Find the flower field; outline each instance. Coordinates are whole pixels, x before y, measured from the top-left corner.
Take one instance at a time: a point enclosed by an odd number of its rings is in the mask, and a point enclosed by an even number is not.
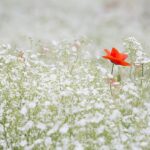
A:
[[[90,50],[91,46],[85,39],[81,39],[70,42],[65,41],[60,43],[51,43],[45,47],[40,44],[33,48],[35,50],[19,50],[14,48],[9,45],[1,45],[0,50],[0,138],[0,149],[12,150],[18,150],[22,149],[29,150],[44,150],[48,149],[53,150],[100,150],[110,150],[108,149],[119,150],[129,149],[138,150],[148,150],[150,146],[150,105],[149,101],[150,95],[150,81],[149,77],[150,71],[150,62],[140,43],[134,37],[129,37],[124,42],[124,53],[128,52],[128,56],[127,60],[132,64],[128,67],[115,64],[113,74],[111,74],[111,67],[113,63],[106,60],[100,56],[99,58],[93,57]]]
[[[150,150],[150,49],[149,39],[150,32],[150,0],[128,0],[124,1],[118,0],[35,0],[0,0],[0,104],[0,150]]]

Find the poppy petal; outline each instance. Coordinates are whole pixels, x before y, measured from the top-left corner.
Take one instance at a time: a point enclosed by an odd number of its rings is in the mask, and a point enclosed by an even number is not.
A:
[[[112,48],[111,55],[111,56],[120,58],[120,54],[118,50],[116,48]]]
[[[131,66],[131,64],[125,61],[121,61],[120,64],[120,65],[125,66]]]
[[[122,60],[125,60],[128,56],[129,55],[123,53],[121,54],[122,56]]]
[[[108,59],[113,63],[118,65],[119,64],[121,63],[119,62],[123,61],[119,59],[111,56],[103,56],[103,58]]]
[[[121,65],[120,64],[122,60],[119,59],[115,57],[110,56],[109,59],[111,62],[117,65]]]
[[[110,56],[111,52],[109,50],[105,49],[104,50],[108,56],[109,54]]]
[[[101,56],[106,59],[110,59],[110,57],[108,56]]]

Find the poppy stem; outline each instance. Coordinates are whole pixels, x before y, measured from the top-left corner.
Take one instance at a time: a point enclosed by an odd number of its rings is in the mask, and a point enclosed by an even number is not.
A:
[[[113,95],[112,92],[112,84],[111,86],[112,83],[110,81],[110,89],[111,95]],[[112,65],[111,75],[113,75],[114,66],[114,62]]]
[[[113,75],[114,63],[112,66],[111,74]]]

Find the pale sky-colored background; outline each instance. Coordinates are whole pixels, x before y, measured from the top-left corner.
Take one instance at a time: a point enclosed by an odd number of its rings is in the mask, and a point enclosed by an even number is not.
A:
[[[93,41],[99,48],[117,46],[121,46],[123,38],[130,36],[134,36],[143,43],[147,50],[149,49],[150,45],[150,0],[0,0],[0,43],[6,43],[15,44],[19,47],[28,47],[29,43],[27,38],[32,36],[33,40],[39,40],[48,42],[52,40],[58,40],[60,41],[65,39],[68,40],[77,39],[81,37],[81,36],[85,36]]]

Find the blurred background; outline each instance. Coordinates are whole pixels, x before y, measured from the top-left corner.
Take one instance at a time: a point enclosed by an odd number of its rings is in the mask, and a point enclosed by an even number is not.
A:
[[[135,36],[138,40],[142,42],[148,50],[150,46],[150,8],[150,0],[85,0],[0,0],[0,43],[8,43],[16,45],[18,47],[28,47],[29,43],[28,38],[32,38],[34,40],[40,40],[46,42],[54,40],[70,40],[77,39],[84,36],[93,41],[95,45],[100,48],[108,48],[113,46],[117,46],[121,47],[123,39],[129,36]]]

